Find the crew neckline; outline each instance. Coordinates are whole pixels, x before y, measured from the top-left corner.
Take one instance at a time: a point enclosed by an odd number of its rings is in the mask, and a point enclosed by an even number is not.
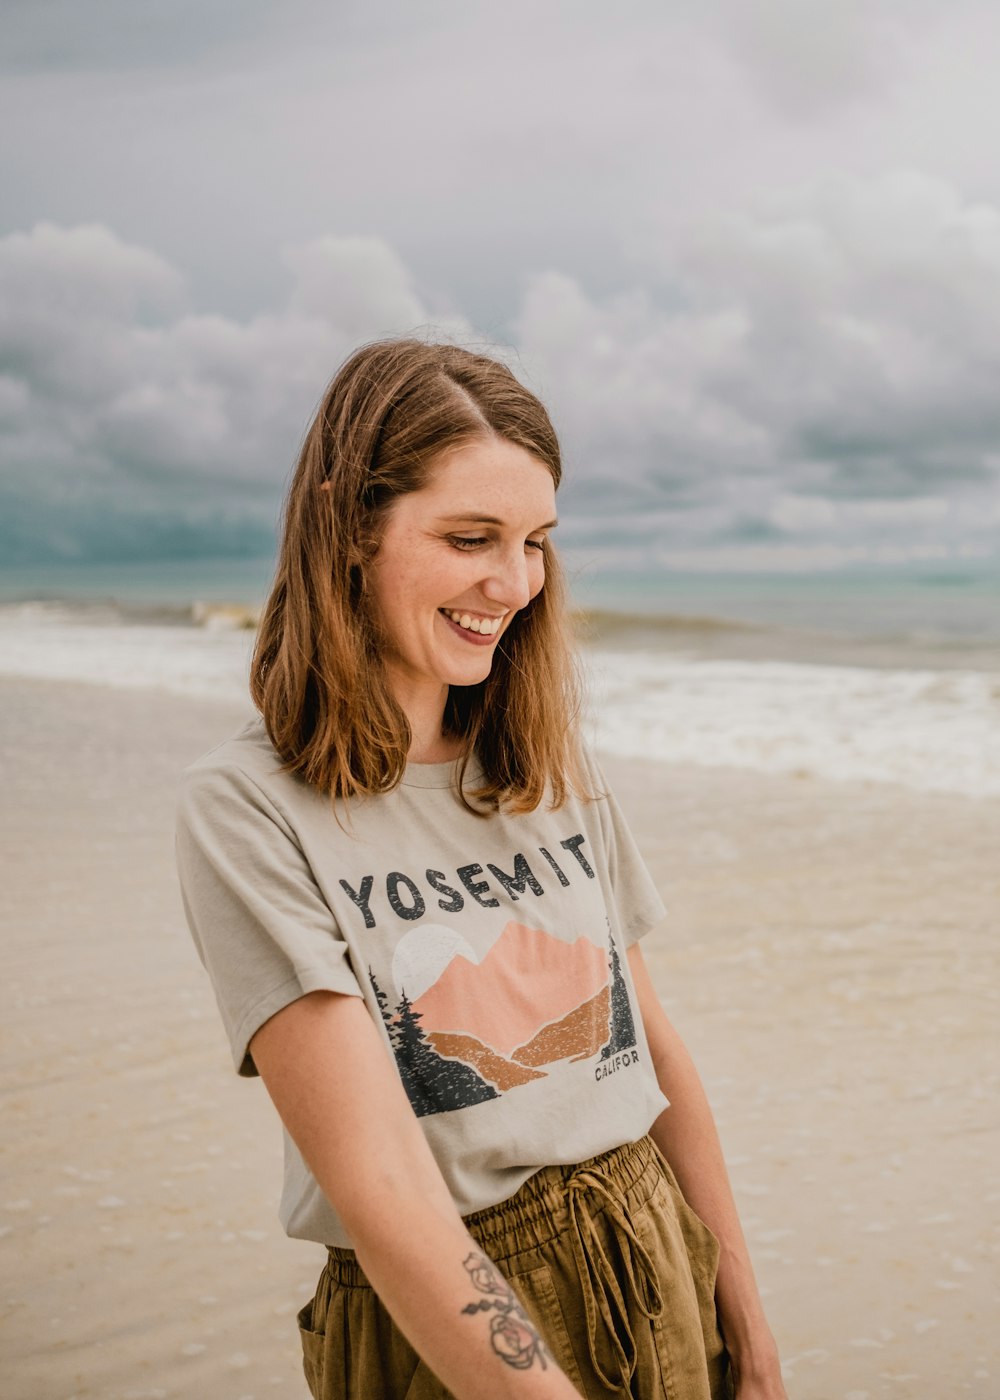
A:
[[[439,763],[427,764],[408,762],[402,780],[402,785],[407,787],[441,789],[454,789],[458,787],[458,776],[461,759],[457,758]],[[482,776],[482,767],[478,758],[474,755],[470,758],[466,774],[466,783],[476,783]]]

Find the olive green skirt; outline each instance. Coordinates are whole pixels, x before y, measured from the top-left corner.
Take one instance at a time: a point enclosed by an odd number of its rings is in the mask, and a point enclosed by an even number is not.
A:
[[[512,1365],[545,1364],[549,1355],[588,1400],[730,1400],[732,1389],[728,1359],[718,1326],[714,1294],[719,1242],[686,1203],[668,1165],[649,1136],[573,1166],[548,1167],[537,1172],[508,1200],[464,1218],[470,1234],[508,1280],[534,1327],[518,1323],[519,1310],[491,1297],[487,1279],[483,1309],[493,1308],[494,1345]],[[313,1400],[452,1400],[395,1325],[349,1249],[331,1247],[314,1299],[299,1314],[306,1377]]]

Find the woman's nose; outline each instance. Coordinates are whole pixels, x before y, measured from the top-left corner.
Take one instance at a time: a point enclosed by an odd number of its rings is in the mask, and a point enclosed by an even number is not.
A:
[[[529,575],[528,562],[523,549],[519,548],[505,553],[502,559],[497,559],[489,577],[482,583],[483,591],[490,600],[511,610],[523,608],[530,600],[533,592]]]

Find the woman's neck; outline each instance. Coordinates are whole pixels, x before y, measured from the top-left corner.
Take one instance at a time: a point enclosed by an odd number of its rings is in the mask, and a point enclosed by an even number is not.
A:
[[[452,761],[461,757],[465,748],[464,741],[457,736],[440,734],[435,741],[418,745],[416,741],[412,742],[408,755],[408,762],[419,764],[434,764]]]
[[[412,734],[407,761],[419,764],[431,764],[451,761],[462,756],[466,744],[460,737],[443,733],[443,720],[448,691],[446,687],[432,692],[425,690],[412,690],[404,694],[397,694],[397,699],[406,716]]]

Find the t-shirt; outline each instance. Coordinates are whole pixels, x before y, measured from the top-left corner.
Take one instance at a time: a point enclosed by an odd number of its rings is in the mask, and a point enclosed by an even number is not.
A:
[[[408,765],[401,785],[392,792],[337,802],[284,771],[259,718],[186,770],[180,799],[177,848],[184,905],[197,950],[211,978],[239,1074],[257,1073],[247,1046],[257,1029],[283,1007],[311,991],[328,990],[364,998],[461,1215],[498,1204],[543,1166],[576,1162],[642,1136],[666,1105],[651,1060],[624,950],[663,916],[663,906],[613,798],[589,755],[586,775],[597,800],[570,799],[556,811],[545,804],[532,813],[476,815],[458,800],[455,764]],[[350,1237],[286,1131],[281,1221],[290,1236],[350,1247]],[[470,764],[465,789],[475,786],[477,770]]]

